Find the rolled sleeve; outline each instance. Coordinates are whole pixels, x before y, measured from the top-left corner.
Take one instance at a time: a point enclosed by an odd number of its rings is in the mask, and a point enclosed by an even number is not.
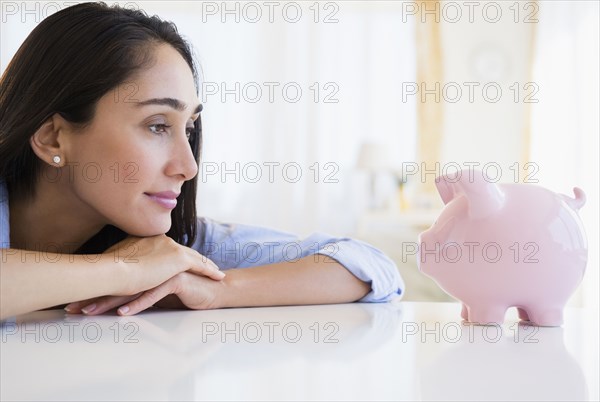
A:
[[[223,270],[234,268],[246,268],[282,262],[293,262],[310,255],[319,254],[326,255],[338,262],[359,279],[371,285],[371,291],[359,302],[386,302],[402,296],[404,292],[404,283],[394,262],[379,250],[364,242],[349,238],[337,238],[325,233],[314,233],[301,240],[294,234],[269,228],[241,224],[225,223],[203,217],[198,219],[199,232],[204,231],[204,236],[198,238],[192,248],[209,258]]]

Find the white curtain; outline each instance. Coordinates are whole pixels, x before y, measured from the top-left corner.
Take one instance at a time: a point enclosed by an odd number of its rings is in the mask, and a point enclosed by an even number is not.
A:
[[[401,95],[402,82],[415,82],[414,25],[409,21],[402,22],[400,2],[282,2],[271,11],[273,22],[269,22],[268,8],[262,3],[244,9],[244,2],[214,3],[209,8],[201,2],[141,2],[140,8],[175,22],[181,31],[193,43],[203,70],[203,115],[204,148],[198,199],[199,213],[219,220],[269,226],[305,235],[314,231],[323,231],[341,235],[353,233],[357,218],[368,206],[368,176],[356,168],[359,147],[364,140],[385,143],[398,160],[415,160],[416,129],[414,101],[403,102]],[[263,15],[254,23],[258,9]],[[295,20],[299,6],[302,16]]]
[[[532,129],[531,160],[540,167],[536,176],[545,187],[573,196],[572,187],[579,186],[586,192],[587,202],[580,212],[587,233],[589,250],[589,261],[580,295],[583,305],[598,312],[599,300],[598,252],[599,246],[599,167],[598,163],[599,143],[599,63],[599,3],[584,1],[540,1],[539,20],[537,32],[533,80],[539,87],[539,102],[532,106]]]

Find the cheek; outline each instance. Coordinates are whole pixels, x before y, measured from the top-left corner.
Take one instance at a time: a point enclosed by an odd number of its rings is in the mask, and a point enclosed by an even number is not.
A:
[[[82,175],[76,184],[74,190],[79,198],[90,208],[110,222],[133,236],[151,236],[167,232],[171,226],[170,213],[162,210],[152,203],[144,193],[150,191],[157,190],[158,178],[160,174],[160,156],[155,152],[137,147],[126,150],[114,148],[109,152],[109,148],[105,148],[94,158],[88,158],[85,163],[82,159],[81,166],[88,166],[82,170]]]
[[[133,141],[126,141],[115,138],[108,138],[103,141],[90,141],[78,155],[78,160],[73,162],[70,173],[75,179],[75,189],[85,199],[101,199],[107,204],[117,203],[125,205],[135,201],[136,197],[140,197],[145,191],[152,190],[151,185],[159,170],[159,158],[155,150],[149,149],[142,144],[137,144]]]

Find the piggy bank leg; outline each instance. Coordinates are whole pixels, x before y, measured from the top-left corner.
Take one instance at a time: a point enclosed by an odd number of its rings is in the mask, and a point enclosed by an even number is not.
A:
[[[517,308],[519,319],[525,321],[530,321],[529,316],[526,310],[522,308],[519,307]]]
[[[503,323],[507,307],[503,306],[469,306],[468,311],[468,320],[470,323],[484,325],[501,324]]]
[[[468,316],[469,318],[468,312],[468,308],[463,302],[462,307],[461,316],[464,320],[468,321]]]
[[[539,326],[561,326],[563,323],[563,310],[561,306],[560,308],[554,307],[533,307],[528,309],[529,321]]]

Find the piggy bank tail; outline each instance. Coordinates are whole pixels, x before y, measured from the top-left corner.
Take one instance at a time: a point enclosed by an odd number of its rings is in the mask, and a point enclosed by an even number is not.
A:
[[[565,201],[571,208],[575,210],[579,210],[582,206],[583,207],[586,201],[586,196],[582,189],[578,188],[579,187],[574,187],[573,190],[575,197],[576,198],[571,198],[567,196],[563,196],[563,197]]]

